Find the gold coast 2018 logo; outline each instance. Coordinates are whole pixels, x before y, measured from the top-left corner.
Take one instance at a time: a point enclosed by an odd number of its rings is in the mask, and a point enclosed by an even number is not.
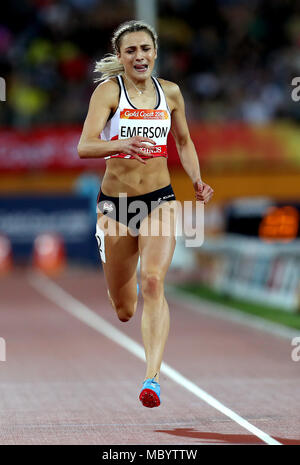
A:
[[[6,99],[6,83],[4,78],[0,77],[0,101],[5,101]]]
[[[0,337],[0,362],[2,362],[6,361],[6,342],[4,338]]]

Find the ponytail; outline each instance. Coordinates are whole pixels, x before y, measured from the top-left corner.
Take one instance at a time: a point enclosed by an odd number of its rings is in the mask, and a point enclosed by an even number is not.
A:
[[[123,66],[119,61],[116,55],[114,54],[109,54],[103,58],[99,61],[97,61],[95,65],[94,72],[99,72],[102,74],[100,78],[96,78],[93,82],[98,82],[109,79],[110,78],[122,73],[124,71],[124,67]]]

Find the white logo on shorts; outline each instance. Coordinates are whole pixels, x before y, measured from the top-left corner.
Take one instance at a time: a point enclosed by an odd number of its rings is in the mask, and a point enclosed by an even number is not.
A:
[[[161,197],[156,200],[158,201],[156,202],[161,203],[162,200],[165,200],[169,198],[174,197],[174,194],[170,194],[165,196],[164,195],[161,199]]]
[[[105,211],[112,212],[114,208],[114,207],[111,203],[105,202],[104,202],[103,206],[103,210]]]

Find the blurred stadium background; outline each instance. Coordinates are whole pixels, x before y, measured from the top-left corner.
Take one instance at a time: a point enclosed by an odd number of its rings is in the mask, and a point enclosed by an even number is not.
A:
[[[154,23],[159,35],[159,76],[179,83],[186,102],[186,111],[192,137],[198,152],[203,179],[215,189],[214,199],[205,209],[205,243],[199,248],[184,248],[184,238],[179,239],[171,270],[176,270],[177,283],[181,288],[210,299],[219,300],[259,314],[267,314],[300,328],[300,294],[299,281],[300,256],[299,237],[300,187],[300,103],[292,99],[292,79],[300,74],[300,0],[212,0],[204,4],[194,0],[162,0],[142,2],[127,0],[11,0],[1,7],[0,30],[0,72],[2,87],[0,119],[0,253],[3,274],[10,269],[8,247],[11,243],[13,263],[22,268],[32,265],[35,240],[41,233],[55,233],[63,240],[67,264],[100,267],[95,237],[95,203],[105,165],[103,160],[79,160],[76,149],[94,85],[94,62],[110,50],[110,38],[113,30],[123,21],[136,18]],[[179,201],[193,200],[193,186],[179,162],[174,142],[170,136],[169,145],[169,167],[175,192]],[[51,248],[50,237],[42,246]]]

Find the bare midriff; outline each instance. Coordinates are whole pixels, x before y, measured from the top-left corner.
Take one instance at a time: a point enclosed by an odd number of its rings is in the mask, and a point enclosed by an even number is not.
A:
[[[163,157],[156,157],[158,158],[147,159],[145,164],[133,159],[127,159],[113,158],[106,160],[106,169],[101,187],[102,192],[109,196],[117,196],[121,193],[127,193],[128,196],[142,195],[164,187],[170,184],[170,176],[167,164],[167,159]]]

